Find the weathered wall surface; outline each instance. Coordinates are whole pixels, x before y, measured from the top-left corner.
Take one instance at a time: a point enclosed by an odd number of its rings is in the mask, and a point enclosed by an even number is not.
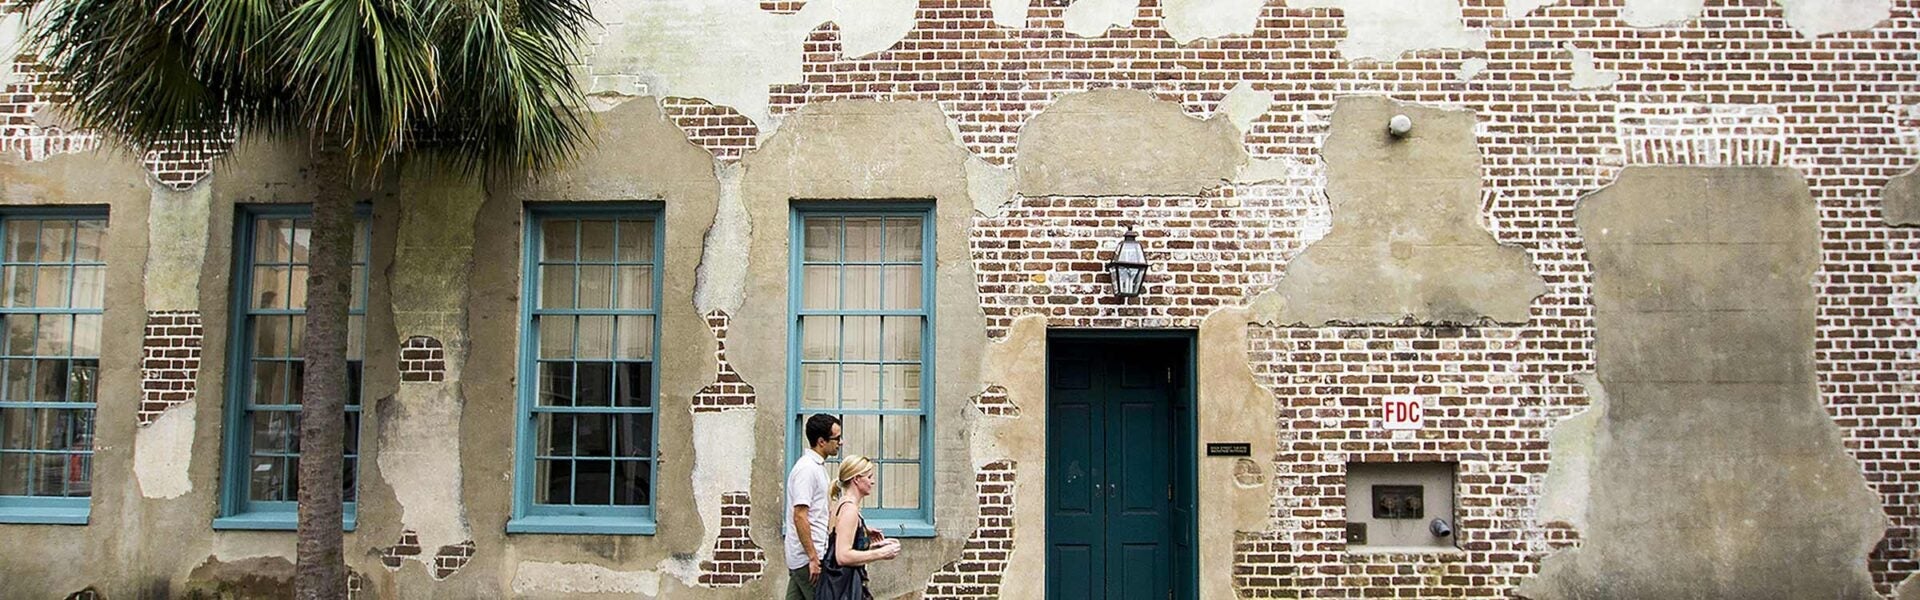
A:
[[[1222,435],[1272,444],[1203,496],[1202,535],[1208,597],[1501,596],[1569,580],[1578,570],[1540,573],[1575,545],[1616,557],[1620,528],[1594,513],[1601,441],[1633,400],[1597,380],[1594,264],[1573,209],[1632,165],[1787,167],[1804,177],[1821,248],[1813,270],[1811,382],[1792,431],[1831,422],[1889,524],[1847,529],[1845,544],[1812,562],[1863,561],[1875,592],[1889,594],[1920,567],[1920,469],[1911,453],[1913,398],[1915,235],[1891,205],[1920,136],[1920,25],[1913,0],[1815,0],[1767,3],[1642,0],[1559,1],[1009,2],[999,0],[694,2],[597,2],[601,24],[584,64],[602,132],[599,148],[568,171],[532,183],[392,182],[377,199],[368,396],[393,408],[367,425],[360,529],[347,538],[358,587],[379,597],[769,597],[780,585],[776,504],[786,425],[783,338],[785,206],[796,196],[927,198],[939,205],[943,310],[940,379],[939,538],[913,541],[909,559],[877,568],[885,594],[948,598],[1032,597],[1042,570],[1044,387],[1031,371],[1050,327],[1197,328],[1213,345],[1201,369],[1225,400]],[[305,202],[323,182],[296,152],[244,148],[198,188],[219,142],[173,144],[117,163],[52,157],[98,145],[35,114],[47,88],[28,60],[1,71],[0,152],[36,161],[0,173],[8,203],[47,204],[104,181],[126,182],[131,200],[114,200],[114,282],[160,279],[150,292],[110,303],[107,347],[121,352],[124,405],[102,406],[93,523],[86,527],[0,526],[34,562],[0,561],[0,578],[55,598],[93,584],[111,599],[284,578],[288,533],[207,531],[218,488],[234,202]],[[668,206],[671,267],[662,425],[661,529],[654,537],[509,535],[513,361],[516,340],[522,201],[651,200]],[[1530,301],[1474,326],[1270,325],[1248,303],[1296,276],[1301,254],[1344,226],[1346,162],[1374,168],[1359,178],[1397,179],[1368,148],[1343,152],[1336,108],[1358,95],[1441,111],[1479,154],[1453,179],[1480,187],[1451,213],[1529,264],[1545,288],[1494,290]],[[1456,461],[1459,552],[1347,554],[1342,540],[1347,462]],[[1146,297],[1123,303],[1108,297],[1102,263],[1123,225],[1135,224],[1154,264]],[[1427,400],[1426,430],[1380,431],[1377,401],[1400,393]],[[442,342],[445,383],[404,381],[402,352],[432,352],[416,335]],[[1027,187],[1035,167],[1052,160],[1077,187]],[[1781,484],[1786,496],[1859,488],[1851,480]],[[1074,156],[1029,149],[1047,136],[1093,147]],[[1839,477],[1846,457],[1823,445],[1814,463]],[[473,225],[413,233],[403,222],[441,219]],[[399,209],[406,188],[435,200],[427,212]],[[1861,517],[1855,497],[1838,515]],[[47,573],[46,563],[87,566]]]
[[[1875,597],[1866,558],[1888,524],[1856,461],[1844,451],[1837,427],[1820,407],[1813,371],[1815,320],[1811,278],[1817,263],[1816,212],[1797,173],[1784,169],[1630,168],[1612,186],[1582,201],[1577,218],[1593,263],[1598,381],[1608,400],[1585,449],[1562,454],[1585,459],[1583,546],[1546,558],[1540,578],[1521,589],[1533,598],[1702,597]],[[1572,440],[1557,437],[1555,450],[1571,450]]]

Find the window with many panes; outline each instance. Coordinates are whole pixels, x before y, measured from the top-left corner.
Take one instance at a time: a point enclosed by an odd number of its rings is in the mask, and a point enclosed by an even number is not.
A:
[[[0,311],[0,323],[4,324],[4,342],[0,349],[0,523],[85,524],[91,487],[102,312],[106,276],[103,249],[107,221],[103,210],[93,214],[0,212]]]
[[[659,212],[652,204],[540,207],[530,211],[527,230],[520,405],[521,425],[517,438],[516,501],[509,532],[550,533],[650,534],[654,529],[655,454],[657,394],[656,350],[658,339],[661,240]]]
[[[227,443],[228,453],[221,517],[214,522],[218,528],[293,529],[295,521],[300,457],[300,414],[303,391],[303,348],[311,222],[307,207],[257,207],[243,213],[236,239],[235,301]],[[347,527],[352,527],[356,497],[362,373],[368,282],[369,227],[363,216],[355,226],[351,264],[352,276],[348,340],[348,390],[344,447],[343,497],[347,505]]]
[[[878,462],[876,491],[865,500],[865,517],[891,535],[931,535],[932,482],[931,453],[933,235],[926,207],[891,207],[879,210],[800,207],[794,214],[793,234],[791,373],[795,373],[789,401],[789,460],[796,459],[805,448],[803,420],[815,413],[837,414],[842,420],[842,455],[859,454]]]

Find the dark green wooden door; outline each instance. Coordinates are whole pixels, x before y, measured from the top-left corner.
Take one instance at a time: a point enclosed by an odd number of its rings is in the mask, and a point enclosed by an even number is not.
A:
[[[1135,341],[1056,341],[1051,346],[1048,427],[1048,597],[1163,600],[1174,598],[1176,576],[1187,558],[1176,551],[1175,486],[1177,461],[1190,459],[1176,450],[1174,370],[1185,364],[1181,346]]]

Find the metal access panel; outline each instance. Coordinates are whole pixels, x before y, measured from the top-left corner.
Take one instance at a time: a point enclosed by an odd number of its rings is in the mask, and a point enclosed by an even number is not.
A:
[[[1456,548],[1456,523],[1454,483],[1456,463],[1348,463],[1346,501],[1349,551],[1430,551]]]

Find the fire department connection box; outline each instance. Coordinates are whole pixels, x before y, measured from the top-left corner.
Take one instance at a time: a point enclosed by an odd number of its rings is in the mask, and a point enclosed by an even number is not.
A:
[[[1450,550],[1456,548],[1454,492],[1455,463],[1347,463],[1347,541],[1349,551],[1362,552]]]

